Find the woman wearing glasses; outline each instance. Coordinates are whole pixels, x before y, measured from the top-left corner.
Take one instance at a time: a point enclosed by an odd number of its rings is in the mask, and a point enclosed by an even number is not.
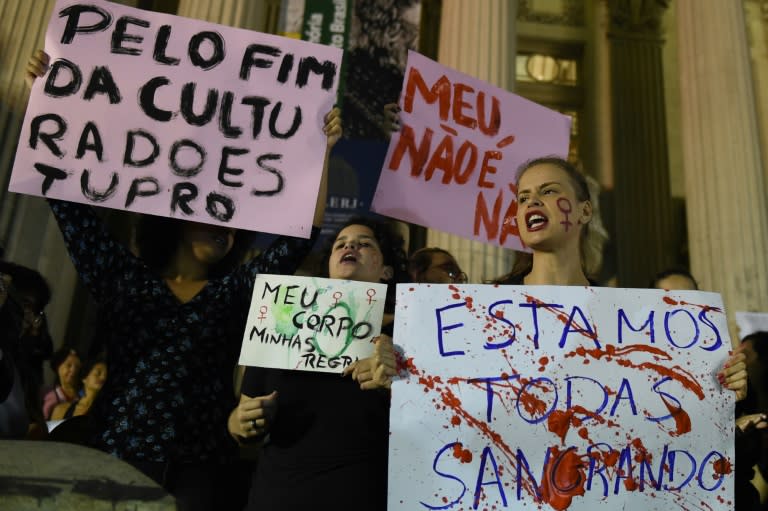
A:
[[[426,247],[418,250],[411,255],[408,262],[408,272],[413,282],[418,283],[451,284],[462,284],[468,282],[467,274],[463,271],[454,257],[447,251],[443,249],[435,247]]]

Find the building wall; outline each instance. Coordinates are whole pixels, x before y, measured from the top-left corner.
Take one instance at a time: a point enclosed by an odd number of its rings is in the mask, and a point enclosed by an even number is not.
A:
[[[23,197],[7,192],[7,183],[26,102],[27,90],[23,83],[23,70],[29,55],[43,44],[43,35],[54,1],[3,0],[0,5],[0,171],[0,244],[5,250],[5,258],[40,270],[49,280],[54,290],[53,306],[49,311],[51,329],[57,343],[61,343],[67,334],[72,309],[80,308],[83,295],[77,292],[77,278],[65,252],[60,236],[44,202],[38,198]],[[608,56],[609,0],[517,0],[517,26],[508,28],[518,41],[524,40],[577,46],[582,49],[583,107],[581,154],[587,170],[610,192],[615,186],[615,170],[613,164],[609,85],[611,73]],[[670,191],[675,205],[674,215],[681,215],[685,194],[680,95],[686,91],[679,78],[679,20],[675,9],[670,8],[665,11],[663,22],[663,73],[668,141]],[[768,0],[743,0],[750,60],[749,72],[753,80],[762,164],[758,170],[764,174],[768,171],[768,16]],[[262,8],[254,8],[254,2],[230,1],[218,3],[215,12],[211,11],[209,1],[179,0],[178,9],[185,14],[258,29],[272,19],[277,8],[275,0],[257,2]],[[509,264],[507,254],[495,254],[502,262],[481,262],[477,268],[500,268]],[[154,2],[125,0],[124,4],[146,7]],[[748,211],[753,215],[767,215],[766,211]],[[765,253],[762,259],[754,263],[764,265]],[[682,225],[683,219],[671,219]],[[684,236],[684,228],[677,235]],[[706,254],[697,257],[714,257]],[[724,262],[714,261],[713,266]]]

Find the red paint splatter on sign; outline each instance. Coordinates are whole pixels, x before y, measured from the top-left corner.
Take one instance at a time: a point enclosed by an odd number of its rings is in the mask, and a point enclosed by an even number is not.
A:
[[[462,444],[458,442],[454,444],[453,456],[458,459],[463,463],[469,463],[472,461],[473,457],[472,453],[468,449],[464,449]]]
[[[547,424],[548,430],[561,438],[561,444],[565,445],[565,438],[571,425],[571,420],[573,416],[573,410],[568,410],[564,411],[556,410],[551,413],[547,419]]]
[[[675,436],[679,436],[691,431],[692,426],[690,416],[682,408],[671,403],[661,394],[662,400],[669,411],[676,424],[676,428],[675,432],[670,432],[670,435]]]
[[[731,474],[733,470],[732,465],[730,461],[724,458],[721,458],[713,463],[715,474],[722,476],[723,475]]]
[[[552,447],[549,460],[544,470],[544,475],[541,490],[542,501],[546,502],[555,510],[561,511],[570,507],[573,497],[584,495],[586,479],[584,464],[573,448],[560,452],[557,447]]]
[[[667,376],[681,384],[685,388],[695,393],[700,400],[704,400],[704,393],[701,386],[694,376],[677,365],[671,368],[658,364],[649,362],[635,363],[623,357],[634,352],[645,352],[655,355],[658,359],[671,360],[672,358],[669,354],[658,348],[645,345],[632,345],[617,349],[614,345],[607,344],[604,349],[597,348],[591,349],[580,347],[564,356],[565,358],[579,356],[584,357],[588,356],[596,360],[605,357],[607,361],[614,361],[624,367],[639,369],[649,369],[663,376]]]

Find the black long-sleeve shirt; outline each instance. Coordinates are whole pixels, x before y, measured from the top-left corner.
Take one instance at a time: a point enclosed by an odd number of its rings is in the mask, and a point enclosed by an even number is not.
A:
[[[227,417],[236,404],[233,393],[232,378],[243,334],[255,276],[259,273],[292,274],[310,250],[319,230],[313,229],[312,239],[279,238],[266,252],[222,278],[211,279],[193,299],[182,305],[163,279],[112,237],[90,207],[74,203],[50,200],[50,204],[79,275],[99,305],[100,319],[105,326],[108,372],[107,381],[91,411],[96,431],[92,441],[95,446],[123,459],[156,462],[194,462],[218,459],[231,453],[235,447],[227,432]]]

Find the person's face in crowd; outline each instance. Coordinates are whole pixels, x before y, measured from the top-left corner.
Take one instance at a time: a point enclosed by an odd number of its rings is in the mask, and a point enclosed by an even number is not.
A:
[[[44,319],[44,311],[39,299],[33,295],[23,295],[21,298],[21,303],[23,312],[22,335],[29,336],[36,336],[40,334]]]
[[[102,388],[107,377],[107,367],[105,363],[96,363],[83,380],[83,386],[88,390],[97,392]]]
[[[420,275],[414,277],[414,281],[425,283],[445,284],[458,283],[465,283],[468,281],[466,273],[464,273],[454,258],[447,254],[439,252],[432,253],[429,267]]]
[[[655,287],[659,289],[674,290],[696,290],[697,288],[695,283],[687,276],[678,274],[673,274],[657,281]]]
[[[183,229],[182,240],[191,250],[192,253],[197,260],[208,265],[212,265],[218,263],[229,253],[234,243],[235,229],[212,225],[194,222],[185,222]]]
[[[60,382],[64,386],[77,387],[77,379],[81,364],[80,358],[76,354],[70,353],[64,361],[59,366],[57,370]]]
[[[384,259],[378,243],[373,232],[368,226],[354,224],[341,229],[334,242],[329,260],[329,274],[330,278],[370,282],[378,282],[391,279],[393,271],[391,267],[384,264]]]
[[[583,227],[591,218],[591,204],[587,201],[579,201],[573,184],[566,171],[552,164],[544,163],[531,167],[524,171],[518,182],[518,207],[516,219],[522,241],[531,248],[544,251],[550,251],[563,246],[571,240],[577,240]]]

